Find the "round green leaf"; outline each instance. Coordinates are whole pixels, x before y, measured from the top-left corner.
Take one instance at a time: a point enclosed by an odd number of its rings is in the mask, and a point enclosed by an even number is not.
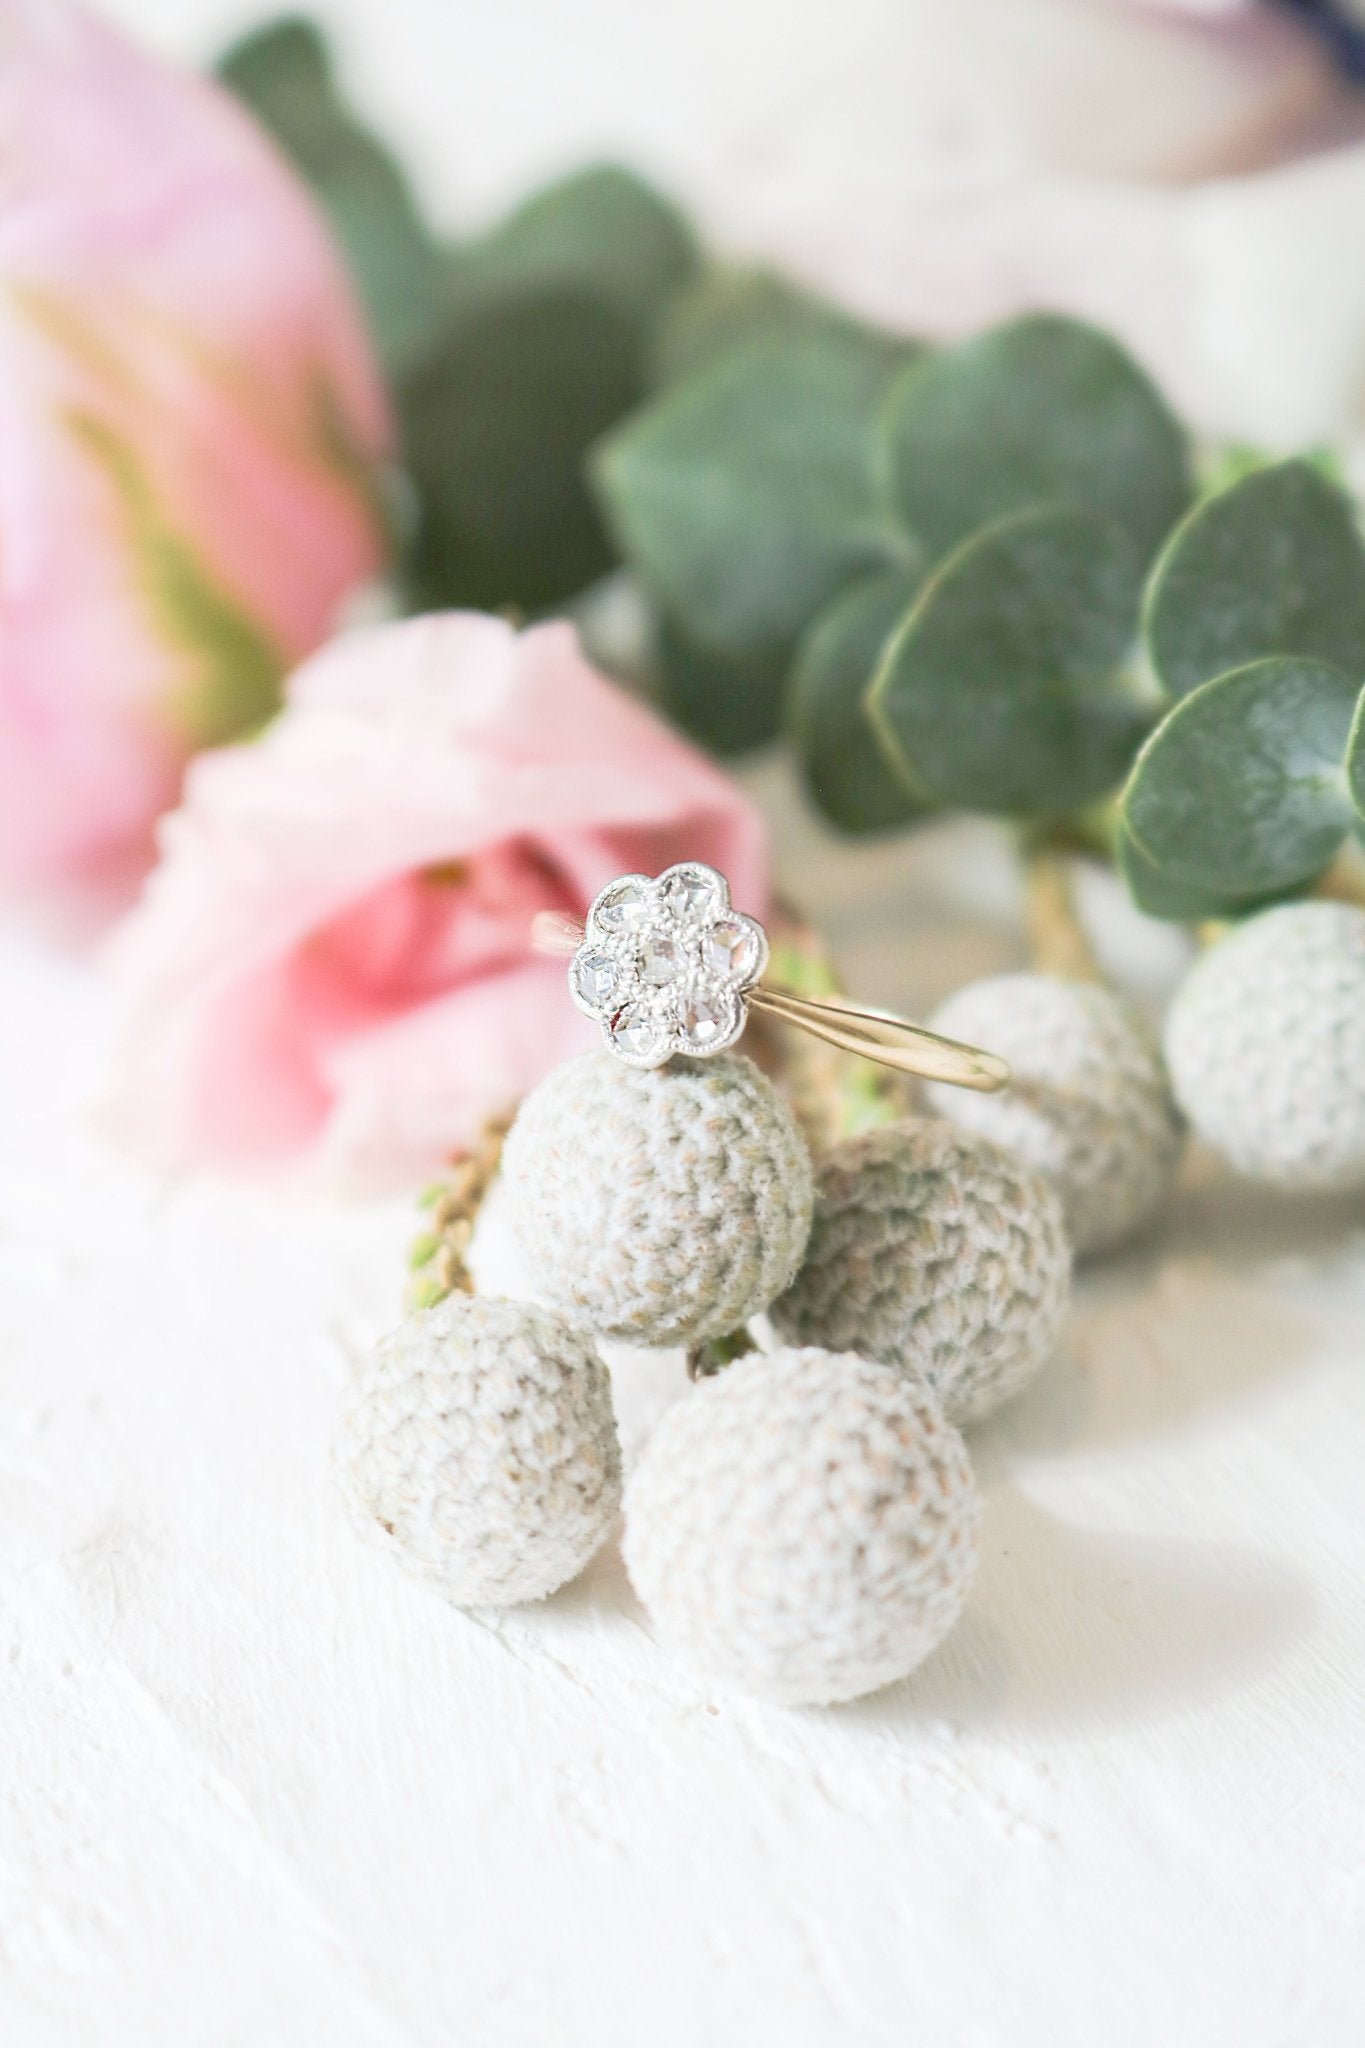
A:
[[[677,622],[662,614],[656,623],[656,696],[661,708],[683,729],[714,755],[737,756],[768,744],[779,735],[788,664],[786,651],[778,648],[731,658],[696,646]]]
[[[440,311],[442,252],[427,228],[403,174],[389,150],[356,119],[339,92],[327,46],[313,23],[288,17],[248,32],[223,55],[218,67],[220,77],[271,134],[313,190],[328,215],[365,308],[380,358],[389,370],[402,369],[427,344]]]
[[[925,814],[929,805],[890,770],[872,730],[864,702],[889,637],[910,606],[920,579],[906,571],[889,571],[857,581],[818,616],[800,642],[792,675],[787,722],[794,739],[807,788],[820,810],[839,829],[854,834],[883,831],[906,824]]]
[[[1122,801],[1125,830],[1148,861],[1170,881],[1239,901],[1274,894],[1314,877],[1332,859],[1353,819],[1343,764],[1358,692],[1356,680],[1319,661],[1273,656],[1204,683],[1173,708],[1143,746]]]
[[[422,607],[462,604],[492,609],[509,604],[532,610],[557,604],[612,566],[613,552],[583,478],[586,449],[638,397],[641,347],[636,329],[606,298],[574,287],[549,286],[485,299],[455,313],[430,359],[403,384],[398,395],[406,460],[422,511],[408,572],[412,598]]]
[[[932,557],[938,556],[991,519],[1045,501],[1083,506],[1108,515],[1126,530],[1146,562],[1189,502],[1191,486],[1186,436],[1155,387],[1116,341],[1083,324],[1055,315],[1029,315],[997,328],[908,371],[891,396],[885,423],[892,495],[901,517]]]
[[[1347,774],[1350,793],[1360,826],[1365,827],[1365,690],[1361,691],[1349,735],[1347,751]]]
[[[857,572],[892,561],[904,546],[884,525],[877,502],[871,460],[873,422],[898,359],[890,343],[863,330],[849,329],[757,344],[685,378],[620,426],[595,453],[591,467],[597,491],[623,552],[661,608],[673,615],[696,644],[734,658],[790,644],[815,611]]]
[[[887,649],[868,703],[880,741],[895,772],[944,803],[1016,816],[1056,814],[1080,808],[1118,785],[1151,718],[1116,675],[1134,632],[1139,583],[1138,565],[1125,535],[1108,520],[1079,510],[1045,507],[999,520],[968,541],[937,570]]]
[[[1259,906],[1266,899],[1230,897],[1201,883],[1178,879],[1167,873],[1120,826],[1115,845],[1115,862],[1136,905],[1151,917],[1171,922],[1192,923],[1234,915]]]
[[[693,234],[681,214],[655,190],[626,169],[606,163],[588,167],[533,195],[463,256],[452,281],[455,294],[554,284],[602,292],[624,317],[650,329],[671,299],[695,274],[700,260]]]
[[[647,185],[616,167],[598,165],[538,193],[482,240],[447,258],[444,319],[422,358],[399,383],[397,398],[408,465],[422,512],[410,578],[416,601],[538,608],[559,604],[615,563],[615,554],[585,479],[590,446],[642,398],[654,327],[671,297],[697,267],[696,247],[682,218]]]
[[[1145,630],[1152,665],[1168,693],[1180,698],[1214,677],[1272,654],[1298,655],[1328,662],[1365,681],[1365,554],[1348,499],[1309,462],[1294,460],[1255,470],[1196,507],[1176,531],[1155,569],[1146,607]]]
[[[668,308],[657,337],[654,374],[658,383],[673,383],[744,347],[826,334],[869,333],[848,314],[770,271],[716,268],[679,293]],[[919,351],[914,343],[905,340],[895,344],[883,343],[889,359],[902,366]]]

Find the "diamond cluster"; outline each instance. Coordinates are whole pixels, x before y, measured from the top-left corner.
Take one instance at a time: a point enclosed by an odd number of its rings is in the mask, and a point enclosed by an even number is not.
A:
[[[726,1049],[738,1039],[745,1022],[744,992],[759,979],[767,962],[767,943],[761,925],[731,909],[728,885],[720,874],[702,863],[681,863],[654,879],[634,874],[613,882],[596,898],[587,917],[584,937],[569,967],[570,988],[577,1007],[600,1021],[609,1049],[632,1066],[657,1067],[676,1054],[700,1058]]]

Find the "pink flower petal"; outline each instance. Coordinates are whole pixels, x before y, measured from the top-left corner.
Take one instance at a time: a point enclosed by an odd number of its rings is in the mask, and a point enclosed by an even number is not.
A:
[[[9,0],[0,20],[0,880],[106,879],[113,867],[147,865],[154,818],[173,798],[190,749],[260,721],[286,668],[325,637],[347,592],[379,566],[383,548],[364,474],[390,443],[384,399],[350,292],[317,211],[291,171],[225,92],[146,56],[68,0]]]

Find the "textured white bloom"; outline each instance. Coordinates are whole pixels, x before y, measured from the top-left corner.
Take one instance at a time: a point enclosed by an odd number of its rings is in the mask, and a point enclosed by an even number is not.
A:
[[[907,1674],[939,1643],[958,1617],[974,1569],[979,1497],[964,1443],[926,1383],[861,1357],[808,1348],[748,1355],[697,1387],[665,1414],[627,1486],[624,1551],[629,1573],[662,1642],[709,1677],[782,1704],[823,1703],[855,1697]]]
[[[1365,910],[1329,902],[1302,902],[1266,910],[1232,931],[1195,963],[1171,1005],[1166,1030],[1166,1049],[1177,1097],[1200,1137],[1245,1175],[1287,1188],[1365,1188]]]
[[[931,1020],[937,1032],[988,1046],[1010,1062],[1013,1085],[994,1097],[936,1085],[925,1092],[933,1107],[959,1125],[990,1137],[1052,1182],[1059,1196],[1073,1248],[1078,1254],[1113,1249],[1150,1223],[1169,1193],[1182,1153],[1182,1129],[1154,1033],[1127,1001],[1105,986],[1022,972],[985,979],[959,990]]]
[[[938,1120],[914,1119],[872,1130],[839,1145],[820,1164],[812,1235],[797,1279],[770,1311],[775,1328],[790,1342],[858,1353],[927,1378],[954,1423],[978,1419],[1010,1397],[1053,1353],[1068,1306],[1071,1256],[1059,1203],[1049,1183],[988,1139]]]
[[[436,1581],[449,1598],[461,1606],[502,1605],[542,1598],[575,1576],[609,1534],[620,1502],[620,1463],[608,1373],[585,1334],[564,1318],[523,1303],[457,1296],[411,1316],[361,1364],[349,1388],[336,1445],[336,1474],[342,1495],[366,1533],[379,1534],[406,1568]]]
[[[807,1241],[813,1202],[813,1177],[806,1145],[784,1100],[751,1061],[735,1053],[651,1070],[632,1069],[605,1052],[585,1055],[557,1069],[525,1098],[502,1155],[507,1217],[538,1296],[610,1337],[657,1345],[690,1343],[725,1334],[764,1309],[791,1280]]]

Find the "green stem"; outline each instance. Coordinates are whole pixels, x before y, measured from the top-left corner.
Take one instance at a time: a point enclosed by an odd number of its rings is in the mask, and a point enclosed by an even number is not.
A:
[[[430,1213],[427,1227],[413,1244],[409,1255],[410,1279],[407,1292],[408,1306],[417,1309],[434,1306],[455,1292],[472,1295],[476,1290],[468,1264],[468,1253],[481,1206],[498,1172],[505,1137],[515,1114],[515,1106],[488,1117],[469,1149],[455,1157],[447,1174],[423,1193],[419,1204]]]
[[[1106,978],[1077,910],[1069,853],[1050,840],[1035,839],[1026,844],[1024,854],[1025,915],[1032,961],[1037,971],[1070,981],[1104,983]]]
[[[760,1349],[746,1324],[724,1336],[704,1341],[690,1349],[687,1356],[686,1367],[689,1379],[695,1381],[716,1376],[738,1358]]]
[[[1348,839],[1334,860],[1313,885],[1311,893],[1314,897],[1365,907],[1365,850],[1358,839]]]

